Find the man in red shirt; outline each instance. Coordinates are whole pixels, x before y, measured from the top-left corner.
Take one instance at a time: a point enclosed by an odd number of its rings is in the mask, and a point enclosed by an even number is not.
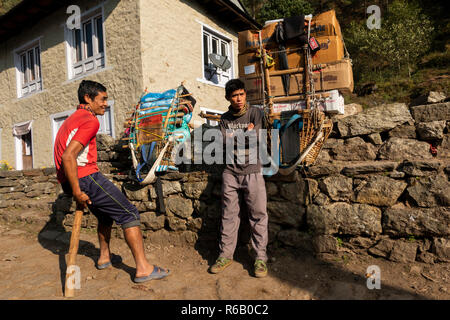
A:
[[[96,115],[103,115],[107,106],[107,95],[106,88],[99,83],[92,81],[82,81],[78,90],[79,105],[75,113],[65,120],[57,134],[54,146],[54,159],[57,172],[57,177],[65,193],[72,195],[78,204],[84,208],[87,206],[98,219],[98,234],[100,249],[100,256],[97,262],[97,269],[104,269],[108,267],[113,263],[122,261],[119,256],[112,256],[109,245],[113,220],[123,228],[125,240],[130,248],[136,263],[136,271],[135,282],[143,282],[154,279],[160,279],[169,275],[170,271],[150,264],[145,256],[142,233],[140,227],[140,218],[138,210],[131,204],[120,190],[100,173],[97,164],[97,158],[96,135],[100,125]]]

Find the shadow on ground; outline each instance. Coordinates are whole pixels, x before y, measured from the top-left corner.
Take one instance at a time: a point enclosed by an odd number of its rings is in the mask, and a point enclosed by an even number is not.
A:
[[[385,285],[383,281],[385,277],[381,276],[381,290],[369,290],[367,286],[368,281],[364,273],[353,272],[345,268],[347,261],[337,254],[322,258],[314,254],[312,247],[306,250],[285,246],[272,238],[268,246],[269,266],[269,275],[277,278],[284,282],[301,290],[310,292],[319,299],[429,299],[425,296],[393,286]],[[219,254],[218,250],[221,218],[221,206],[220,197],[212,196],[209,192],[201,196],[206,202],[207,211],[195,213],[207,221],[198,233],[199,237],[194,247],[210,266],[214,263]],[[250,226],[246,206],[240,194],[241,210],[240,214],[241,222],[239,229],[238,242],[233,261],[242,265],[250,277],[254,277],[253,265],[255,256],[250,243]],[[356,255],[351,259],[357,259],[366,268],[373,264],[383,264],[382,272],[387,273],[391,271],[387,269],[390,262],[367,255],[364,260]],[[215,169],[208,179],[208,184],[213,188],[217,183],[221,184],[221,176]],[[189,172],[198,171],[205,171],[205,166],[191,166]]]
[[[67,263],[66,262],[66,256],[69,250],[71,232],[66,231],[63,225],[64,214],[55,212],[53,208],[53,213],[51,214],[50,219],[39,232],[37,238],[41,246],[59,257],[59,262],[61,287],[63,293],[65,288]],[[98,245],[80,239],[79,244],[78,255],[82,255],[91,259],[93,264],[95,265],[100,254]],[[114,267],[122,270],[129,274],[131,280],[133,279],[135,274],[135,268],[127,265],[122,262],[114,264]],[[92,214],[85,210],[83,219]],[[66,197],[63,193],[57,198],[60,199]]]

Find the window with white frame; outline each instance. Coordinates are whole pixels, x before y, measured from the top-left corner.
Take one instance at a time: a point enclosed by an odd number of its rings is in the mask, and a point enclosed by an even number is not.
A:
[[[33,44],[28,46],[24,49],[16,50],[16,67],[18,78],[18,96],[19,98],[35,92],[42,91],[42,85],[41,66],[40,51],[41,53],[39,42],[34,42]]]
[[[58,131],[62,125],[63,123],[75,110],[70,110],[68,111],[61,112],[59,113],[53,114],[50,116],[52,132],[52,142],[54,142],[56,138]]]
[[[99,121],[100,126],[98,132],[100,134],[107,134],[115,138],[114,121],[114,111],[113,109],[114,101],[108,101],[108,106],[105,111],[105,115],[98,115],[97,118]],[[56,138],[57,133],[63,123],[71,114],[75,112],[75,110],[70,110],[63,112],[57,113],[50,116],[53,140],[53,143]]]
[[[203,76],[205,80],[212,82],[216,84],[224,85],[227,81],[231,79],[232,71],[232,67],[225,71],[220,68],[216,68],[211,62],[208,55],[212,53],[226,57],[232,62],[231,53],[231,40],[222,35],[207,28],[203,25]]]
[[[225,111],[221,111],[207,108],[201,107],[200,109],[204,114],[208,115],[212,115],[219,116],[223,114],[224,112]],[[205,123],[211,126],[218,126],[220,122],[204,118]]]
[[[104,115],[98,115],[97,117],[99,121],[100,125],[100,127],[98,131],[99,134],[107,134],[114,138],[115,138],[114,121],[114,108],[113,110],[114,101],[108,101],[108,106],[105,111]]]
[[[68,49],[69,78],[74,78],[88,73],[93,72],[105,67],[105,46],[103,22],[103,15],[97,11],[96,14],[92,14],[82,20],[80,29],[66,30],[66,34]]]

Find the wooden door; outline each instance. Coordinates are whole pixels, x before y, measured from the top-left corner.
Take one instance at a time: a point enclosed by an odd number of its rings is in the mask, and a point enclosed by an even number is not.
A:
[[[32,147],[31,132],[31,130],[29,133],[21,136],[22,148],[22,152],[23,170],[33,169]]]

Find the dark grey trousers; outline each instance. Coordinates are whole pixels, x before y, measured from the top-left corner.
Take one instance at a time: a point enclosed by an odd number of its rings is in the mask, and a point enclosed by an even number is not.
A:
[[[268,222],[266,192],[264,179],[260,172],[246,175],[235,175],[224,171],[223,176],[222,191],[222,211],[221,238],[219,243],[220,255],[221,256],[232,260],[237,243],[240,220],[239,191],[243,191],[243,198],[247,205],[248,209],[248,214],[251,231],[251,243],[256,253],[256,259],[267,261],[266,249],[268,241]]]

